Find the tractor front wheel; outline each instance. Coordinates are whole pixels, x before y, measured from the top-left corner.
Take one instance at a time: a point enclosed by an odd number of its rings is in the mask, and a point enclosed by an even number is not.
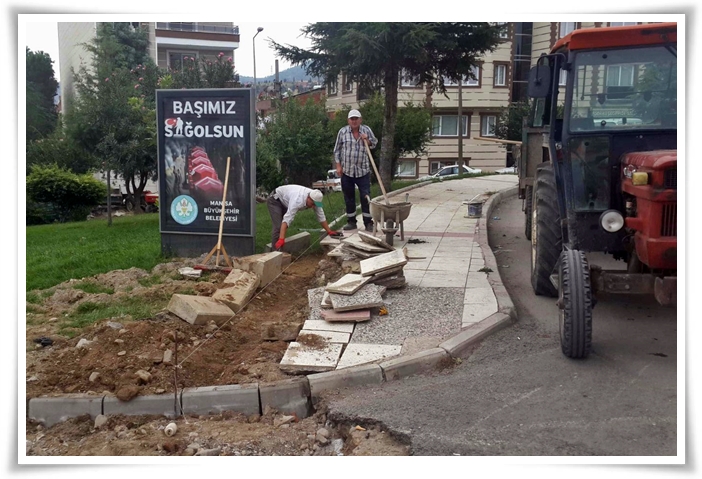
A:
[[[592,295],[589,266],[583,252],[575,250],[564,250],[559,261],[559,297],[558,301],[560,341],[563,354],[568,357],[577,359],[586,358],[591,351],[592,335]]]
[[[524,208],[525,215],[525,235],[527,240],[531,240],[532,232],[532,220],[533,198],[533,186],[525,186],[525,210]]]

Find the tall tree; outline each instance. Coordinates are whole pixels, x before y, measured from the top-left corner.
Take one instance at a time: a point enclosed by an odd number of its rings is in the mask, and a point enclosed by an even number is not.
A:
[[[54,99],[58,87],[58,83],[54,75],[53,62],[48,54],[42,51],[35,52],[26,47],[26,83],[27,141],[34,140],[45,137],[53,131],[56,125],[57,115],[54,105]]]
[[[283,45],[270,41],[278,54],[295,65],[305,65],[308,73],[335,79],[341,71],[345,71],[349,79],[372,87],[381,86],[384,92],[385,102],[380,161],[380,172],[383,183],[389,188],[391,178],[398,103],[398,91],[400,74],[417,78],[419,82],[431,84],[433,90],[445,93],[444,80],[460,81],[471,74],[471,67],[477,65],[478,58],[487,52],[492,51],[498,43],[502,27],[485,23],[465,23],[443,22],[431,23],[391,22],[362,23],[342,22],[321,22],[306,25],[301,31],[312,41],[312,49],[306,50],[290,45]]]

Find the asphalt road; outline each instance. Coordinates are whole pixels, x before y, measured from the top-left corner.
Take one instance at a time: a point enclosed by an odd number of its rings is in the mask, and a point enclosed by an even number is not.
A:
[[[586,360],[567,359],[560,350],[555,299],[534,296],[529,281],[530,246],[524,235],[521,201],[513,197],[494,209],[488,230],[502,278],[517,308],[519,319],[517,323],[485,339],[477,349],[459,365],[429,376],[419,376],[382,384],[378,387],[353,390],[330,400],[331,418],[380,423],[409,440],[414,455],[551,456],[675,456],[677,449],[677,382],[676,309],[662,307],[648,298],[620,297],[601,298],[594,310],[593,351]]]

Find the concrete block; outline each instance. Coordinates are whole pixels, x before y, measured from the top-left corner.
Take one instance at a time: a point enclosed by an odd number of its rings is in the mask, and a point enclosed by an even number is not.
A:
[[[322,346],[315,347],[306,345],[298,342],[291,342],[279,364],[280,371],[292,373],[302,373],[328,371],[335,369],[342,352],[343,345],[334,343],[326,343]]]
[[[370,310],[358,310],[343,312],[336,312],[332,310],[321,310],[320,314],[323,319],[328,322],[361,322],[371,320]]]
[[[253,384],[210,386],[184,389],[182,395],[182,410],[184,414],[216,414],[226,411],[233,411],[248,415],[260,414],[258,383]]]
[[[174,294],[171,299],[167,307],[169,311],[187,322],[194,325],[203,325],[208,323],[213,319],[219,326],[232,317],[232,310],[225,305],[209,297],[178,294]]]
[[[232,312],[237,313],[248,303],[255,294],[260,282],[258,275],[250,272],[243,272],[238,282],[229,287],[219,289],[212,295],[212,299],[220,302],[230,308]]]
[[[260,287],[264,287],[278,277],[282,271],[283,253],[279,252],[271,252],[267,253],[259,254],[232,259],[234,268],[255,273],[260,279]]]
[[[259,389],[261,410],[264,411],[267,405],[283,414],[290,414],[295,413],[300,420],[311,415],[313,411],[310,394],[310,388],[308,378],[306,377],[281,380],[269,383],[259,383]]]
[[[315,340],[320,341],[315,336],[319,338],[323,341],[327,343],[342,344],[346,344],[349,342],[351,334],[347,333],[327,331],[319,331],[304,330],[304,329],[300,331],[297,340],[299,342],[305,342],[310,340],[315,341]],[[305,335],[314,336],[311,338],[300,338]]]
[[[441,362],[449,358],[448,353],[442,348],[435,348],[413,355],[405,356],[380,363],[380,366],[383,370],[386,382],[422,373],[427,371],[436,369]]]
[[[318,397],[323,391],[383,383],[383,377],[382,370],[378,364],[371,364],[346,368],[346,369],[320,373],[311,374],[306,377],[309,381],[310,391],[313,400]]]
[[[381,360],[387,358],[397,356],[401,353],[402,346],[398,345],[368,344],[354,343],[348,345],[337,365],[336,369],[339,370]]]
[[[164,394],[162,395],[157,395],[137,396],[129,401],[125,402],[120,400],[115,397],[105,397],[103,404],[103,414],[107,416],[120,414],[127,415],[162,415],[173,418],[176,414],[180,414],[180,404],[174,404],[174,394]]]
[[[240,269],[232,269],[228,276],[224,279],[223,283],[230,285],[238,284],[243,281],[247,281],[251,278],[256,276],[260,285],[260,280],[254,273]]]
[[[299,255],[309,248],[311,241],[310,232],[302,232],[286,238],[285,243],[281,251],[287,253],[289,253],[296,256]],[[265,251],[269,252],[273,250],[271,244],[269,243],[265,246]]]
[[[283,270],[287,268],[292,262],[292,255],[288,253],[282,253],[282,256],[281,267]]]
[[[475,344],[491,334],[511,324],[511,319],[509,315],[502,313],[495,313],[487,318],[469,327],[458,334],[440,344],[439,347],[447,351],[450,356],[455,358],[460,357]]]
[[[41,422],[47,427],[66,420],[70,418],[88,414],[93,419],[102,413],[102,408],[103,396],[71,395],[59,397],[35,398],[29,399],[28,412],[28,417]]]

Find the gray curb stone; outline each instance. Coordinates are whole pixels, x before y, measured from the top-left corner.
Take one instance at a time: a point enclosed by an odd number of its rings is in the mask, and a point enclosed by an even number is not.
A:
[[[156,395],[137,396],[127,402],[122,401],[114,397],[105,397],[103,404],[103,414],[107,416],[120,414],[129,415],[163,415],[169,417],[179,416],[181,412],[179,405],[174,404],[174,397],[171,393],[170,394]]]
[[[324,391],[373,384],[381,384],[383,381],[383,373],[381,367],[376,364],[372,364],[346,368],[339,370],[308,375],[310,390],[313,401]]]
[[[506,290],[502,281],[496,259],[489,245],[487,227],[487,223],[495,207],[502,201],[513,196],[517,195],[519,187],[515,186],[502,191],[492,196],[486,203],[484,207],[484,215],[479,218],[476,229],[477,233],[476,238],[485,259],[485,266],[493,270],[487,274],[488,281],[492,288],[496,298],[498,307],[498,311],[509,315],[513,320],[517,320],[517,313],[514,304]]]
[[[511,317],[507,313],[498,312],[479,322],[465,329],[465,330],[440,344],[439,347],[445,350],[451,357],[455,358],[460,357],[474,345],[491,334],[507,326],[512,323]]]
[[[261,411],[264,412],[267,405],[284,414],[289,414],[294,413],[301,419],[309,416],[313,411],[311,399],[309,382],[307,377],[287,379],[264,384],[259,384]]]
[[[419,353],[394,359],[379,364],[384,373],[386,381],[396,380],[413,375],[422,373],[428,370],[435,369],[441,361],[449,358],[448,353],[442,348],[436,348],[426,350]]]
[[[42,422],[46,427],[50,427],[55,424],[66,420],[70,418],[88,414],[93,420],[98,415],[102,414],[103,402],[103,396],[73,395],[75,396],[69,396],[45,398],[34,398],[29,400],[28,413],[29,418]]]
[[[183,389],[181,402],[183,414],[203,415],[208,414],[218,414],[224,411],[233,411],[242,413],[247,415],[260,414],[260,409],[258,383],[251,384],[212,386]]]

